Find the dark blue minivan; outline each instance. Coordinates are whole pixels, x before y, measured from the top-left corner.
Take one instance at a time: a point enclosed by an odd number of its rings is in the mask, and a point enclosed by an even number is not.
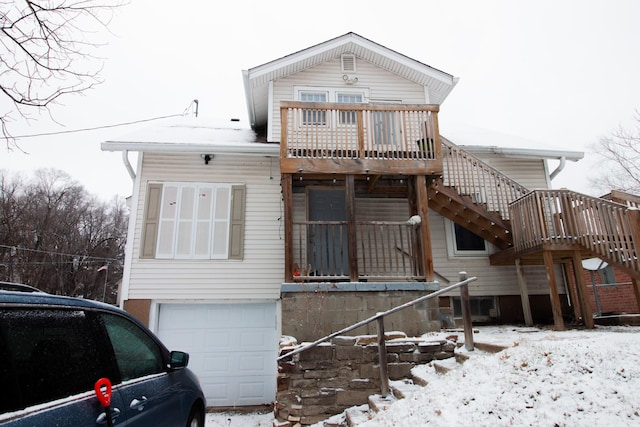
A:
[[[93,301],[47,294],[23,285],[0,282],[0,384],[2,388],[0,403],[0,424],[4,426],[48,426],[71,427],[101,425],[108,426],[168,426],[204,427],[206,402],[197,378],[187,367],[188,354],[177,351],[169,352],[156,336],[131,315],[113,306]],[[110,401],[100,403],[100,391],[104,402],[105,388],[96,387],[96,382],[105,380],[111,386]]]

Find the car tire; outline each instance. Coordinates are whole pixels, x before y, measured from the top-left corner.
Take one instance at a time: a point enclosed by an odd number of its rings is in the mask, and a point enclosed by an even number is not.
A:
[[[195,404],[191,409],[189,416],[187,420],[186,427],[204,427],[204,413],[202,409]]]

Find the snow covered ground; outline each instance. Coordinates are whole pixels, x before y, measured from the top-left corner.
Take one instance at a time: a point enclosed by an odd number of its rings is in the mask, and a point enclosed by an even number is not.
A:
[[[627,426],[640,425],[640,327],[598,327],[594,330],[571,330],[560,332],[543,329],[503,326],[499,327],[475,327],[474,340],[505,345],[508,349],[494,355],[474,353],[467,362],[445,375],[437,375],[425,365],[414,369],[430,383],[410,397],[396,402],[387,410],[376,415],[361,427],[474,425],[481,426],[581,426],[594,425]],[[272,414],[254,415],[208,414],[206,427],[230,426],[263,427],[271,426]]]

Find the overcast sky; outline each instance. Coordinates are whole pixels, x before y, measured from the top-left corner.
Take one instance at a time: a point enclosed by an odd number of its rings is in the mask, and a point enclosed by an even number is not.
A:
[[[527,145],[585,152],[585,160],[571,164],[554,181],[554,188],[564,187],[599,196],[587,183],[587,175],[598,171],[597,159],[591,154],[593,143],[619,126],[630,127],[640,99],[640,0],[605,0],[465,1],[417,0],[413,1],[327,0],[320,2],[241,0],[222,2],[206,0],[133,0],[118,11],[104,40],[109,44],[96,52],[105,58],[102,76],[106,82],[82,96],[69,96],[52,110],[61,126],[44,117],[29,124],[15,123],[12,132],[19,135],[103,126],[182,113],[194,99],[199,99],[201,119],[237,117],[247,123],[242,71],[352,31],[391,49],[460,78],[459,83],[440,108],[440,129],[443,136],[454,135],[458,128],[484,128],[504,135],[494,143],[500,146],[505,134],[531,141]],[[50,167],[64,170],[93,193],[107,200],[115,195],[130,196],[133,187],[119,154],[101,152],[100,142],[140,129],[140,125],[17,140],[24,151],[0,149],[0,168],[30,174],[35,168]]]

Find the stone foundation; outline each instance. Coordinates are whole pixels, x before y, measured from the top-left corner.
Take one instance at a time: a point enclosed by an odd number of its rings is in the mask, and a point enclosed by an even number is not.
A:
[[[308,425],[324,420],[350,407],[365,404],[371,394],[381,394],[377,339],[376,335],[354,337],[350,336],[341,336],[292,357],[279,362],[278,388],[275,414],[279,426]],[[433,360],[446,359],[454,356],[456,336],[431,341],[407,337],[405,333],[387,333],[387,340],[386,344],[389,380],[411,379],[411,370],[415,365],[427,363]]]
[[[334,283],[332,284],[305,284],[293,285],[281,291],[282,313],[282,334],[295,337],[301,342],[306,341],[311,342],[370,317],[426,295],[434,290],[438,289],[437,284],[423,283],[411,284],[415,289],[406,284],[400,285],[365,283],[356,284],[346,283]],[[385,326],[387,330],[400,330],[411,336],[418,336],[433,331],[439,331],[441,326],[439,309],[437,299],[431,299],[385,317]],[[372,323],[350,332],[355,335],[363,334],[376,334],[376,323]]]

